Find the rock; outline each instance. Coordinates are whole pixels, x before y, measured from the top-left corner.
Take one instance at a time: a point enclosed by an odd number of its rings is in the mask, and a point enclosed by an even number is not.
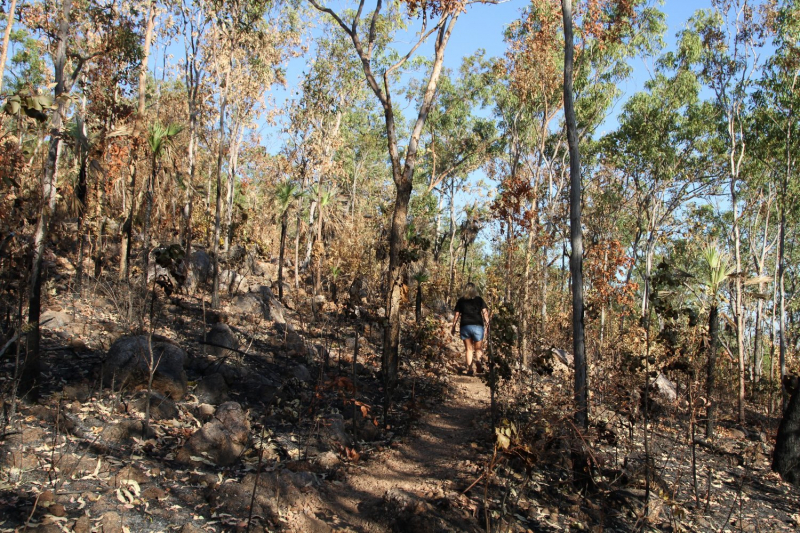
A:
[[[259,276],[261,276],[270,281],[273,281],[277,279],[278,269],[278,265],[268,262],[257,260],[254,264],[254,273]],[[286,267],[284,267],[284,275],[286,275]]]
[[[290,375],[302,382],[309,382],[313,380],[312,376],[310,372],[306,366],[301,364],[291,368]]]
[[[260,297],[263,315],[265,319],[274,321],[280,324],[286,324],[286,313],[284,307],[274,295],[273,290],[269,287],[261,284],[257,289],[257,293]],[[288,292],[288,285],[285,290]]]
[[[208,253],[203,250],[196,250],[191,253],[189,261],[188,269],[185,283],[185,287],[189,293],[194,293],[199,285],[206,283],[212,271],[212,260]]]
[[[63,311],[46,310],[41,314],[39,322],[42,327],[49,329],[62,328],[72,323],[74,319],[69,314]]]
[[[113,385],[117,389],[147,386],[150,372],[151,362],[147,335],[121,337],[113,343],[107,355],[103,369],[103,382],[105,386]],[[186,352],[176,345],[161,337],[152,336],[152,363],[155,367],[152,389],[178,401],[185,395],[187,388],[187,377],[184,369],[187,359]]]
[[[250,425],[245,413],[239,404],[234,402],[227,402],[218,407],[214,419],[204,425],[190,437],[186,444],[179,451],[177,457],[178,461],[191,464],[201,462],[197,458],[204,458],[219,466],[229,466],[235,463],[243,452],[249,440]]]
[[[73,527],[73,533],[91,533],[91,524],[90,520],[88,516],[84,515],[77,519]]]
[[[209,353],[218,357],[230,357],[237,353],[228,348],[238,349],[239,345],[238,340],[229,326],[223,323],[217,323],[212,326],[206,337],[206,343],[208,343]]]
[[[316,458],[315,461],[319,466],[327,470],[332,470],[338,467],[342,463],[337,454],[330,451],[323,453]]]
[[[122,519],[118,513],[114,512],[107,512],[101,517],[100,523],[103,533],[123,533],[122,523]]]
[[[262,300],[255,293],[239,294],[231,301],[230,306],[231,310],[238,313],[243,314],[257,315],[261,316],[266,314]]]
[[[218,373],[214,373],[202,379],[197,385],[194,391],[195,396],[199,402],[215,405],[221,404],[228,400],[228,387],[224,377]]]
[[[157,392],[153,392],[149,394],[150,414],[151,420],[174,420],[179,418],[180,414],[176,405],[172,400]],[[135,396],[133,400],[129,403],[129,412],[133,412],[144,413],[148,402],[148,395],[146,391],[142,391]]]
[[[232,270],[226,270],[228,269],[220,271],[219,277],[220,291],[224,291],[232,294],[236,293],[247,292],[249,288],[247,284],[247,278]]]
[[[574,362],[574,356],[570,353],[565,350],[555,348],[551,348],[550,353],[556,357],[557,357],[560,362],[568,367],[572,367]]]
[[[651,382],[651,385],[657,394],[669,402],[674,402],[677,398],[677,389],[676,385],[663,374],[659,373],[657,377]]]
[[[730,438],[734,440],[742,441],[747,439],[747,433],[741,429],[737,428],[731,428],[728,432]]]
[[[240,381],[237,390],[245,395],[252,401],[260,403],[269,403],[280,389],[280,383],[263,376],[256,374],[248,374],[244,380]]]
[[[212,418],[216,412],[216,408],[212,405],[203,403],[205,404],[200,404],[197,408],[197,412],[198,416],[201,420],[206,421]]]
[[[61,504],[57,503],[48,507],[48,512],[54,516],[58,517],[62,517],[66,516],[66,508]]]
[[[124,420],[116,424],[106,427],[101,434],[106,441],[123,444],[133,438],[140,438],[145,437],[145,433],[142,421],[136,420]]]
[[[340,414],[326,416],[322,421],[320,433],[324,441],[333,449],[342,449],[346,447],[352,446],[352,441],[351,436],[346,432],[343,416]]]

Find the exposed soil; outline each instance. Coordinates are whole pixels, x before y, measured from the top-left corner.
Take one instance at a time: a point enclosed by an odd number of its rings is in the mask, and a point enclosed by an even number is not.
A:
[[[149,431],[143,426],[142,387],[103,386],[103,369],[111,342],[124,333],[117,294],[97,288],[88,298],[51,297],[43,339],[46,374],[40,401],[18,403],[18,415],[0,439],[0,531],[63,531],[115,533],[155,531],[291,531],[295,532],[602,531],[786,531],[800,527],[800,492],[770,471],[775,424],[752,411],[753,427],[739,428],[722,418],[716,440],[696,444],[697,484],[693,479],[686,417],[675,405],[663,404],[653,414],[648,433],[651,467],[645,468],[643,418],[594,400],[591,433],[579,436],[570,422],[571,371],[566,367],[547,372],[515,371],[514,386],[504,385],[497,425],[508,436],[508,449],[498,449],[490,424],[489,391],[483,379],[459,374],[462,363],[459,343],[448,335],[447,318],[431,316],[436,349],[419,352],[412,342],[404,346],[400,381],[386,426],[381,418],[380,323],[369,310],[356,320],[330,305],[312,322],[301,301],[286,313],[292,328],[236,308],[233,297],[226,298],[226,324],[239,341],[238,352],[208,345],[204,336],[213,321],[200,299],[182,295],[159,299],[157,333],[187,350],[188,394],[177,400],[155,402]],[[222,406],[241,417],[237,427],[243,446],[236,456],[186,452],[188,440],[217,419]],[[11,351],[3,359],[4,412],[10,409],[8,392],[15,361]],[[574,474],[589,456],[589,482],[576,483]]]

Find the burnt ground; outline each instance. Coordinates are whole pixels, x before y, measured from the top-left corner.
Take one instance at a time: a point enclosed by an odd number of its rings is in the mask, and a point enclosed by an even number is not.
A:
[[[644,426],[597,404],[593,409],[594,430],[580,437],[571,425],[566,407],[570,382],[569,375],[523,373],[504,395],[508,420],[498,417],[498,425],[509,437],[509,447],[497,450],[491,426],[488,389],[482,379],[461,375],[458,345],[446,338],[446,321],[436,318],[443,346],[421,356],[412,344],[404,351],[401,380],[387,421],[382,419],[378,321],[348,318],[330,304],[312,321],[312,312],[300,303],[286,313],[292,328],[238,309],[228,297],[225,319],[240,342],[238,351],[219,356],[203,340],[212,316],[200,298],[187,296],[161,297],[153,329],[188,352],[189,394],[174,403],[175,411],[159,406],[147,431],[137,400],[142,390],[102,386],[103,363],[112,341],[127,332],[119,297],[110,284],[96,283],[82,299],[53,295],[46,305],[54,319],[44,328],[45,380],[40,401],[19,403],[13,423],[5,427],[0,452],[0,530],[104,532],[147,531],[419,531],[613,531],[790,531],[800,526],[800,493],[769,470],[774,435],[770,426],[737,429],[723,421],[715,442],[697,441],[694,479],[686,420],[667,409],[648,427],[649,464],[644,453]],[[180,460],[186,441],[213,418],[196,394],[209,366],[234,379],[225,399],[242,405],[248,427],[247,443],[232,464],[221,466],[207,456]],[[9,412],[14,350],[4,357],[4,408]],[[587,478],[576,483],[574,473],[585,460]],[[359,352],[354,364],[356,329]]]

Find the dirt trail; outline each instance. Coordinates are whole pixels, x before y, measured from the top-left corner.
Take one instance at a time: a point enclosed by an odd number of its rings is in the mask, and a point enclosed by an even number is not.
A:
[[[417,427],[398,445],[379,454],[365,464],[350,466],[343,482],[328,484],[323,494],[329,513],[318,517],[338,531],[380,532],[385,531],[476,531],[477,522],[462,511],[449,508],[452,500],[478,477],[479,441],[485,441],[489,411],[489,390],[479,378],[458,375],[452,378],[450,390],[444,403],[423,413]]]

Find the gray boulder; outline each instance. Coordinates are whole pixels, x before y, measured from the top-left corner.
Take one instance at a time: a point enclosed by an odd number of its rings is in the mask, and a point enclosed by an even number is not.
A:
[[[39,322],[41,326],[48,329],[62,328],[73,322],[72,317],[68,313],[61,311],[46,310],[41,314]]]
[[[117,388],[134,388],[147,386],[151,370],[154,371],[152,389],[176,400],[183,398],[187,389],[187,377],[184,367],[187,361],[187,355],[184,350],[163,337],[152,336],[152,359],[147,335],[121,337],[112,344],[106,357],[103,370],[103,382],[106,387],[113,384]]]
[[[150,410],[150,416],[152,420],[174,420],[179,418],[180,414],[176,405],[172,400],[157,392],[153,392],[148,395],[147,391],[142,391],[135,396],[128,406],[128,411],[131,412],[145,413],[149,396]]]
[[[234,297],[230,304],[230,309],[236,313],[254,315],[265,315],[264,305],[261,299],[257,294],[251,293],[241,294]]]
[[[203,250],[196,250],[190,254],[189,265],[185,285],[187,292],[194,293],[198,286],[207,282],[212,272],[212,260],[208,253]]]
[[[196,464],[208,461],[219,466],[229,466],[237,462],[249,442],[250,425],[245,412],[237,402],[226,402],[218,407],[213,419],[204,425],[190,437],[186,444],[179,451],[177,455],[177,461],[189,464]]]
[[[220,290],[232,294],[236,293],[247,292],[248,290],[247,278],[232,270],[225,269],[220,271],[219,276],[219,282]]]
[[[215,405],[221,404],[228,400],[228,386],[223,376],[217,372],[202,379],[197,385],[194,394],[200,403]]]
[[[223,323],[215,323],[205,337],[208,345],[209,353],[218,357],[228,357],[233,356],[236,352],[230,349],[236,350],[239,346],[238,340],[229,326]]]

